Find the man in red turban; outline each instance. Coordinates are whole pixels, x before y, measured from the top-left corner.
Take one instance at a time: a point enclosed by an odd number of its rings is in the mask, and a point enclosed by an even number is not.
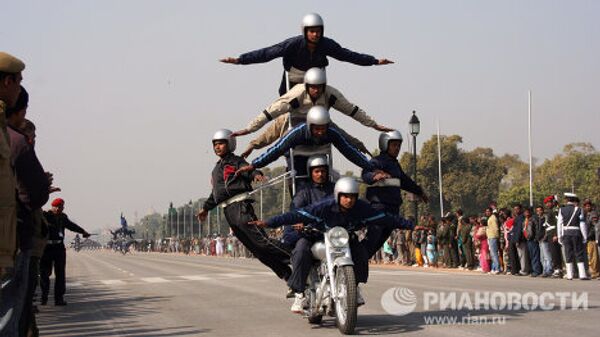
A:
[[[49,278],[52,273],[53,265],[54,267],[55,278],[54,297],[55,305],[59,306],[63,306],[67,304],[64,299],[66,278],[65,280],[66,254],[66,250],[64,244],[64,234],[65,228],[78,233],[82,234],[84,238],[90,237],[89,233],[75,223],[71,222],[65,213],[63,213],[65,201],[60,198],[56,198],[51,202],[52,209],[43,213],[48,222],[48,229],[49,235],[47,244],[40,262],[40,272],[41,276],[40,283],[42,291],[42,299],[41,304],[46,306],[48,299],[50,282]]]

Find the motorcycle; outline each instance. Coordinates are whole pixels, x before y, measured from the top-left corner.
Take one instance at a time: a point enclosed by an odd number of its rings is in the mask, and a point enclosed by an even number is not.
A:
[[[129,230],[124,230],[126,231],[118,230],[114,232],[112,231],[109,232],[113,235],[110,245],[115,252],[120,252],[124,255],[128,253],[130,247],[135,241],[133,238],[133,234],[135,234],[135,229]]]
[[[131,240],[124,236],[122,236],[112,240],[111,239],[110,247],[111,245],[113,251],[122,253],[124,255],[128,253],[129,251],[130,246],[133,242],[135,240]]]
[[[304,295],[307,300],[304,313],[310,324],[320,324],[324,315],[335,317],[335,323],[341,333],[346,334],[354,334],[357,318],[357,285],[355,280],[354,267],[349,245],[350,237],[354,232],[349,233],[345,228],[339,227],[330,228],[323,231],[307,225],[303,230],[305,233],[322,234],[323,239],[316,242],[311,246],[311,251],[315,260],[307,280],[307,284]]]

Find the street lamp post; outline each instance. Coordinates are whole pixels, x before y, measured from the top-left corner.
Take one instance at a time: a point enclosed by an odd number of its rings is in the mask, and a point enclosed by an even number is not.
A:
[[[169,207],[166,217],[165,236],[170,235],[170,209]]]
[[[173,208],[173,204],[171,201],[169,208],[168,216],[169,220],[169,237],[172,237],[174,234],[174,228],[173,213],[174,209]]]
[[[420,121],[416,115],[416,111],[413,110],[413,114],[410,119],[409,123],[410,127],[410,132],[413,138],[413,178],[416,184],[417,180],[417,157],[416,142],[416,138],[420,131]],[[413,203],[415,219],[415,224],[418,224],[418,209],[417,200],[418,199],[414,198]]]
[[[190,200],[189,204],[190,206],[190,238],[193,238],[194,233],[193,224],[193,219],[194,209],[192,201]]]
[[[183,210],[183,215],[182,219],[183,225],[183,236],[185,239],[186,235],[186,223],[185,225],[186,219],[186,208],[187,208],[185,204],[184,203]]]

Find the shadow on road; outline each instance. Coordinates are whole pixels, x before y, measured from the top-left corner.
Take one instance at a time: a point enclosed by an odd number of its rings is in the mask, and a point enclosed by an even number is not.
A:
[[[402,316],[384,315],[378,314],[372,315],[359,313],[357,325],[355,331],[355,335],[381,335],[398,334],[415,331],[423,330],[427,326],[466,326],[496,325],[500,327],[506,324],[512,320],[519,319],[523,316],[529,313],[555,311],[561,310],[557,308],[549,310],[538,309],[534,310],[481,310],[471,311],[467,310],[445,311],[433,311],[415,312]],[[322,324],[313,326],[313,329],[336,329],[334,319],[328,317],[323,320]],[[597,307],[590,306],[589,309],[593,309]]]
[[[149,328],[143,324],[145,317],[160,315],[161,308],[159,302],[164,302],[167,298],[159,296],[129,296],[125,293],[114,289],[108,289],[96,288],[89,290],[82,288],[74,288],[69,290],[67,297],[68,307],[56,307],[52,305],[44,306],[38,306],[41,312],[37,316],[37,321],[41,336],[97,337],[106,336],[124,336],[135,337],[154,336],[158,337],[165,336],[195,336],[210,332],[210,329],[200,329],[190,326],[166,326],[159,329]],[[48,303],[53,303],[52,298]]]

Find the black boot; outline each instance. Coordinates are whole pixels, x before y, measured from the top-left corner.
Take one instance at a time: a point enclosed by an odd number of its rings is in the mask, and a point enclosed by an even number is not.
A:
[[[67,304],[67,302],[63,300],[65,299],[60,298],[60,299],[55,300],[55,306],[66,306]]]

